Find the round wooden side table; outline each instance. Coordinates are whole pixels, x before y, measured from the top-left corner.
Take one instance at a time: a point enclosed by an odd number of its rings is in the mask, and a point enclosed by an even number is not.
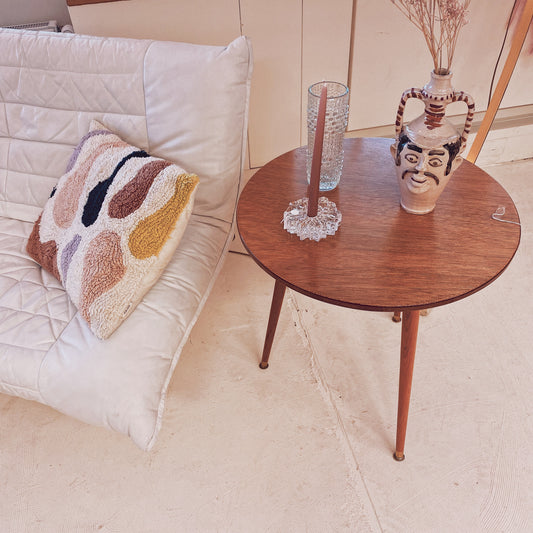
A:
[[[431,214],[411,215],[401,208],[394,164],[389,149],[392,139],[359,138],[344,140],[345,160],[340,186],[324,195],[335,203],[342,214],[342,222],[336,234],[318,242],[301,239],[283,229],[283,214],[290,202],[307,196],[306,148],[302,147],[284,154],[267,164],[254,175],[242,192],[237,209],[237,224],[244,245],[257,264],[276,280],[260,368],[266,369],[286,287],[321,301],[356,309],[402,313],[402,326],[398,412],[395,458],[403,461],[408,412],[420,310],[443,305],[467,297],[491,283],[505,270],[517,250],[520,240],[519,216],[512,200],[505,190],[483,170],[465,160],[455,173]],[[505,208],[504,219],[513,223],[495,220],[492,216],[500,206]]]

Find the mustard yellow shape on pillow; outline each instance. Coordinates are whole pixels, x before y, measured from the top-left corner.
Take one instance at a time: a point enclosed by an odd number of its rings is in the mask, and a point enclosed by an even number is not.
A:
[[[131,254],[138,259],[146,259],[152,256],[157,256],[160,252],[173,230],[176,223],[183,210],[189,201],[191,195],[200,180],[196,175],[188,174],[181,174],[176,181],[175,192],[168,202],[160,209],[139,222],[139,223],[130,234],[128,243]]]

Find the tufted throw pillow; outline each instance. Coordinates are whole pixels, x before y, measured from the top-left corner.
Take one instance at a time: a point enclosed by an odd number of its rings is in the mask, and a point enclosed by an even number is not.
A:
[[[107,338],[128,316],[159,277],[179,244],[191,214],[199,177],[187,173],[177,165],[149,155],[144,151],[130,145],[97,122],[92,121],[89,133],[83,137],[69,161],[66,172],[59,180],[34,227],[27,245],[29,255],[61,281],[72,301],[98,338]]]

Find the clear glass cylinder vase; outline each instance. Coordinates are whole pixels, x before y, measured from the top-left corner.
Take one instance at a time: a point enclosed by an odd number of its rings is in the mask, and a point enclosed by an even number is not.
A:
[[[342,174],[344,155],[343,146],[344,134],[347,126],[349,107],[349,90],[347,86],[341,83],[329,81],[323,81],[310,86],[308,90],[307,121],[308,133],[307,156],[307,178],[309,183],[310,178],[319,104],[321,92],[325,84],[327,88],[327,101],[320,178],[320,191],[328,191],[334,189],[339,183]]]

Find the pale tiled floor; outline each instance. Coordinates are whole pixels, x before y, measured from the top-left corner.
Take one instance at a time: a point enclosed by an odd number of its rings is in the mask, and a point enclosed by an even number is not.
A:
[[[183,353],[171,384],[162,432],[152,453],[141,452],[125,437],[80,423],[41,405],[0,395],[0,532],[343,532],[533,532],[533,362],[533,234],[533,160],[486,168],[505,186],[517,204],[523,223],[521,248],[508,270],[488,288],[460,302],[436,309],[421,319],[406,448],[406,462],[393,462],[400,328],[387,314],[362,312],[330,306],[289,291],[284,304],[268,371],[258,369],[273,281],[246,256],[231,254]]]

